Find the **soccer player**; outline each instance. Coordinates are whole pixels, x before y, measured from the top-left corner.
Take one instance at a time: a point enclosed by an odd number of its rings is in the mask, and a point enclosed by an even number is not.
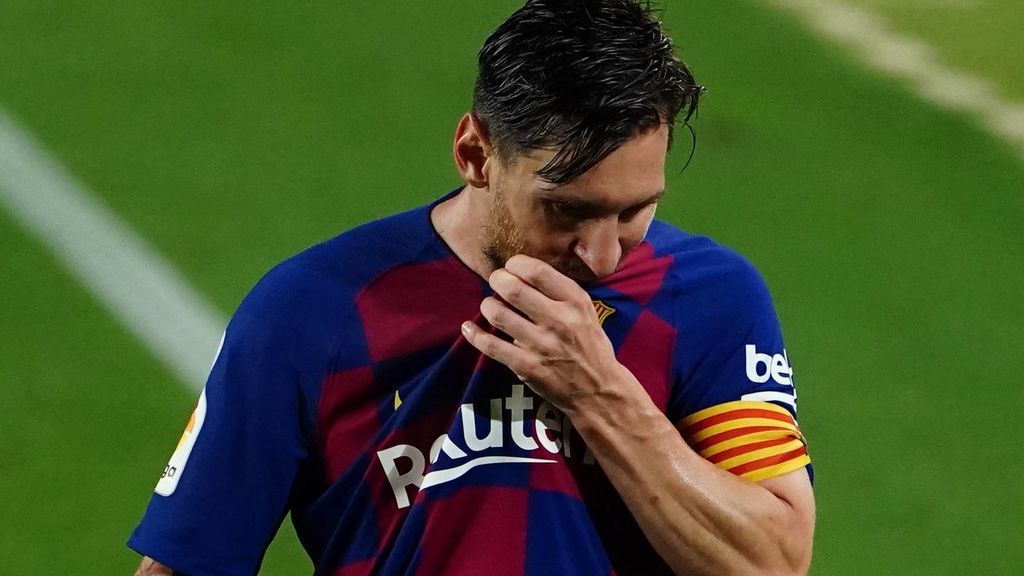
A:
[[[197,407],[129,544],[145,557],[138,574],[240,575],[257,573],[266,547],[288,511],[319,575],[801,574],[809,567],[814,520],[809,458],[795,416],[793,373],[768,291],[752,264],[720,244],[653,219],[665,189],[665,163],[675,124],[691,119],[702,91],[647,6],[633,0],[530,0],[488,38],[481,52],[473,108],[457,125],[452,151],[464,184],[431,204],[350,230],[277,266],[254,287],[235,313]]]

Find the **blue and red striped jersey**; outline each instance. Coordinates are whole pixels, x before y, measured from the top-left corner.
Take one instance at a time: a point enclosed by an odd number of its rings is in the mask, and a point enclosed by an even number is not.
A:
[[[481,354],[463,339],[459,325],[469,319],[485,325],[478,304],[491,292],[486,282],[457,258],[430,224],[430,209],[441,201],[358,227],[281,263],[259,281],[235,312],[198,405],[128,546],[184,574],[237,575],[257,573],[266,548],[288,511],[318,575],[589,575],[670,574],[566,416],[527,387],[507,368]],[[697,453],[721,467],[756,482],[810,465],[796,419],[793,374],[769,293],[756,269],[737,252],[655,220],[644,241],[626,257],[617,272],[587,289],[616,353]]]

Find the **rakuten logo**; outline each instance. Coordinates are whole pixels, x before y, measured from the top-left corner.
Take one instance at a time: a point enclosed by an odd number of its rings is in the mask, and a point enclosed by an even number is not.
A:
[[[780,354],[771,355],[757,352],[755,345],[745,345],[746,357],[746,375],[750,381],[760,384],[765,383],[770,379],[782,385],[792,386],[792,379],[793,371],[791,367],[785,350]]]
[[[448,434],[442,434],[432,444],[428,452],[430,465],[438,463],[442,454],[456,465],[426,472],[427,460],[423,451],[413,445],[401,444],[376,452],[393,490],[398,508],[407,508],[410,504],[408,488],[413,487],[423,490],[455,480],[478,466],[497,464],[550,464],[557,460],[542,457],[562,452],[566,458],[571,457],[570,435],[573,426],[569,418],[543,400],[534,412],[534,397],[525,394],[525,385],[516,384],[508,397],[491,399],[489,403],[489,428],[483,436],[478,432],[476,412],[473,404],[462,404],[459,410],[463,436],[461,446],[453,441]],[[484,456],[481,452],[504,446],[507,431],[515,447],[527,452],[540,451],[539,458],[496,454]],[[593,456],[587,448],[583,456],[583,463],[594,464]],[[527,433],[528,417],[533,420],[533,435]]]

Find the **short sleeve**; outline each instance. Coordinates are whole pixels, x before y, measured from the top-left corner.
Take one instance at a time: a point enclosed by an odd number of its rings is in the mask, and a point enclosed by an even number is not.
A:
[[[295,286],[296,273],[276,268],[251,291],[228,324],[221,347],[196,408],[158,484],[144,516],[127,544],[134,550],[174,569],[176,574],[249,575],[257,572],[265,550],[285,516],[293,483],[308,453],[309,419],[302,392],[302,380],[317,371],[305,348],[302,305],[303,291]]]
[[[793,371],[770,294],[761,276],[749,262],[733,252],[722,248],[714,260],[705,264],[703,277],[677,299],[676,320],[679,329],[674,356],[677,378],[673,384],[669,412],[687,443],[700,455],[721,468],[752,481],[759,481],[810,465],[804,437],[796,421],[796,393]]]

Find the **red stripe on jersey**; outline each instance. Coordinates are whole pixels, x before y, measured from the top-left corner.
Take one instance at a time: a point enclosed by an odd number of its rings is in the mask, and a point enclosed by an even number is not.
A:
[[[460,324],[476,316],[483,293],[483,282],[453,257],[432,262],[399,266],[384,273],[365,288],[355,299],[362,322],[371,358],[375,362],[414,352],[437,345],[454,342],[460,338]],[[471,273],[474,278],[466,279]]]
[[[603,284],[625,295],[641,305],[646,305],[660,290],[664,281],[664,277],[672,265],[674,259],[670,256],[654,259],[655,253],[653,246],[645,241],[628,254],[616,272],[602,280]]]
[[[677,331],[653,312],[643,310],[620,347],[616,358],[637,378],[657,407],[663,411],[667,408],[669,393],[669,375],[671,371],[671,356]]]
[[[365,453],[381,426],[378,416],[378,406],[382,399],[380,390],[375,390],[373,370],[367,366],[347,371],[333,374],[324,381],[317,414],[318,435],[321,442],[320,449],[328,482],[333,482],[359,458]]]
[[[376,558],[367,560],[347,565],[339,568],[332,572],[330,576],[369,576],[372,572],[376,562]]]
[[[529,508],[529,489],[504,487],[467,487],[452,495],[426,503],[429,508],[425,515],[427,519],[419,545],[420,560],[415,570],[416,576],[475,576],[483,574],[490,576],[523,576],[526,554],[527,512]]]

